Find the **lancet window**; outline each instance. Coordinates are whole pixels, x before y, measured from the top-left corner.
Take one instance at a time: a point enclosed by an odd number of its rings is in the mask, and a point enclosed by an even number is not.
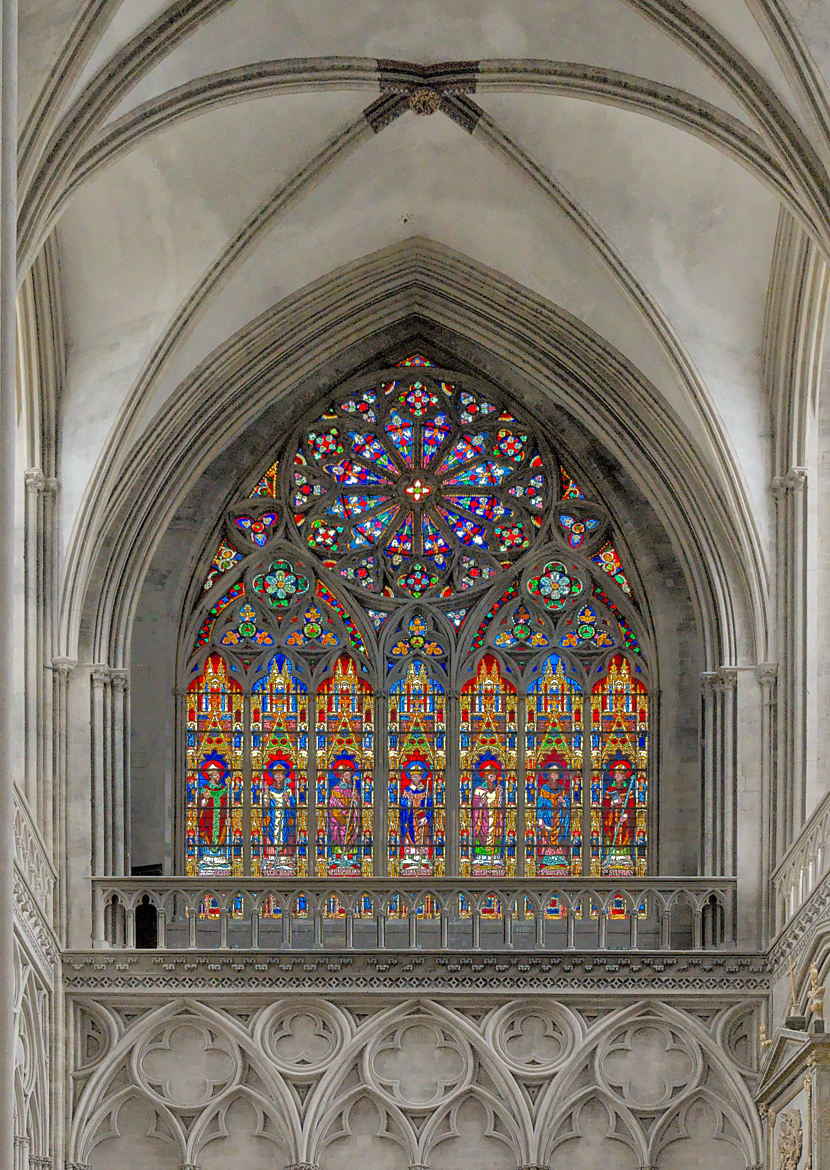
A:
[[[182,852],[187,874],[286,878],[407,877],[622,876],[646,873],[649,862],[650,719],[647,635],[640,615],[637,582],[626,567],[607,509],[582,488],[551,438],[493,388],[416,356],[350,382],[275,448],[275,458],[226,514],[187,626],[182,651]]]

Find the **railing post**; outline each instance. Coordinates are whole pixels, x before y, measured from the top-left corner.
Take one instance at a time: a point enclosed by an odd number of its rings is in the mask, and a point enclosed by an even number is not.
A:
[[[164,908],[159,907],[157,911],[157,949],[166,949],[166,935],[167,913]]]
[[[576,912],[572,905],[566,911],[566,950],[575,950],[575,934]]]
[[[105,933],[105,912],[104,893],[100,885],[95,884],[93,888],[93,949],[103,949],[108,945]]]
[[[630,949],[635,951],[639,949],[639,900],[632,908],[630,915],[630,934],[629,939]]]
[[[315,905],[313,915],[313,945],[314,949],[323,949],[323,915],[319,900],[315,899]]]
[[[703,945],[703,913],[702,908],[698,907],[693,910],[692,933],[692,941],[693,949],[698,950],[702,949]],[[715,923],[713,915],[712,924],[712,938],[714,942]]]
[[[541,900],[539,906],[536,912],[535,925],[535,945],[537,949],[544,949],[546,928],[545,909],[541,906]]]
[[[251,950],[259,950],[260,909],[256,902],[256,898],[252,896],[251,903],[250,932],[250,940]]]
[[[608,906],[602,906],[597,908],[598,920],[597,918],[598,928],[598,949],[603,950],[607,949],[607,936],[608,910]]]
[[[125,926],[125,945],[127,949],[134,949],[136,944],[136,921],[135,917],[136,911],[136,905],[131,905],[127,904],[123,906]],[[118,906],[123,904],[119,901]]]
[[[480,911],[477,906],[471,913],[472,941],[472,950],[481,950],[480,938],[481,928],[481,920]]]
[[[345,925],[345,946],[347,950],[354,950],[354,913],[351,904],[346,912]]]
[[[448,949],[449,945],[449,911],[446,907],[442,907],[440,914],[440,941],[439,945],[442,950]]]
[[[665,907],[660,922],[661,939],[660,942],[660,949],[667,950],[671,948],[671,925],[672,913],[670,907]]]
[[[408,948],[411,950],[417,949],[417,924],[418,926],[417,914],[414,903],[410,905],[408,916]]]
[[[226,904],[221,904],[219,914],[219,949],[228,949],[228,926],[229,912]]]
[[[376,938],[377,948],[382,951],[386,946],[386,909],[382,907],[375,913],[376,929]]]
[[[281,947],[288,950],[292,944],[292,933],[293,911],[290,903],[284,903],[282,907],[281,918]]]
[[[509,908],[503,909],[503,935],[504,945],[506,949],[512,949],[513,945],[513,918]]]
[[[196,949],[196,939],[198,912],[198,908],[195,904],[191,904],[188,908],[189,917],[188,920],[188,945],[189,949]]]

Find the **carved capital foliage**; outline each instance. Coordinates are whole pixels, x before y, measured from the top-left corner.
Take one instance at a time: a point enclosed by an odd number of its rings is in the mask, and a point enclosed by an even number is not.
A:
[[[129,672],[125,669],[112,669],[110,672],[110,679],[113,689],[118,692],[123,693],[129,689]]]
[[[778,673],[778,663],[762,663],[755,666],[755,675],[762,689],[771,689],[777,681]]]
[[[713,694],[715,690],[718,677],[718,672],[704,672],[700,674],[701,688],[704,694]]]
[[[37,468],[29,468],[24,471],[24,482],[27,493],[37,494],[43,491],[46,483],[46,478],[43,472]]]
[[[66,680],[71,672],[77,665],[77,660],[66,657],[56,657],[52,659],[51,669],[63,680]]]
[[[112,672],[109,667],[104,664],[96,664],[91,668],[90,675],[91,685],[96,688],[102,688],[111,681]]]
[[[737,688],[738,673],[736,668],[732,667],[721,667],[717,673],[715,685],[715,689],[721,693],[733,693]]]
[[[808,469],[804,467],[793,467],[783,476],[775,476],[771,482],[771,490],[776,497],[782,497],[788,493],[801,490],[807,482]]]

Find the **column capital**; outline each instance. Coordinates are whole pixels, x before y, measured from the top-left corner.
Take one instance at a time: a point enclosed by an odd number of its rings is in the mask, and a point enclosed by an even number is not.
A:
[[[738,678],[738,670],[734,667],[721,667],[717,672],[714,686],[716,690],[722,693],[727,693],[736,690]]]
[[[110,680],[112,685],[115,690],[123,693],[127,691],[129,687],[129,671],[123,668],[114,668],[110,670]]]
[[[77,660],[72,658],[59,656],[53,658],[51,664],[51,668],[61,679],[66,679],[71,672],[77,665]]]
[[[761,686],[771,686],[776,682],[778,675],[778,663],[761,663],[754,668],[756,678]]]
[[[103,687],[111,681],[112,673],[110,667],[105,664],[93,664],[90,669],[90,677],[93,687]]]
[[[33,494],[38,494],[42,492],[46,484],[46,477],[41,469],[37,468],[29,468],[24,471],[24,484],[27,492]]]
[[[805,486],[808,474],[808,468],[798,466],[790,469],[785,475],[774,477],[771,482],[771,489],[774,495],[778,497],[784,496],[789,492],[799,491]]]
[[[714,693],[718,677],[718,672],[707,671],[709,672],[702,672],[699,677],[702,691],[705,693]]]

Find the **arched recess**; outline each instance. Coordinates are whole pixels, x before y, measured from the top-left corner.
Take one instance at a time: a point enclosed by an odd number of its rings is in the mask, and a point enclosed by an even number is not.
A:
[[[665,782],[678,814],[698,820],[698,795],[688,778],[697,773],[697,674],[706,663],[751,653],[759,638],[763,590],[750,591],[752,537],[737,530],[740,518],[712,488],[712,471],[637,372],[578,322],[446,250],[420,241],[369,258],[292,300],[301,363],[280,354],[279,332],[287,304],[264,316],[220,352],[182,391],[176,406],[162,411],[154,435],[143,439],[118,484],[99,543],[101,582],[95,589],[81,584],[95,566],[73,561],[67,588],[63,630],[87,657],[130,662],[132,675],[133,793],[142,793],[142,822],[134,824],[133,862],[175,864],[172,842],[163,822],[173,771],[172,749],[160,764],[158,746],[175,743],[174,716],[157,701],[175,672],[176,627],[200,551],[214,538],[217,504],[228,505],[240,490],[240,469],[266,459],[272,436],[342,381],[343,371],[381,366],[400,352],[427,348],[445,365],[487,378],[556,432],[560,449],[592,498],[603,499],[614,522],[619,549],[640,588],[644,624],[634,633],[659,647],[654,671],[682,717],[665,721],[661,729]],[[690,873],[697,866],[696,842],[676,834],[660,860],[661,868]],[[313,324],[303,319],[319,294],[329,303]],[[335,315],[334,294],[350,302],[349,326]],[[402,278],[410,291],[405,307],[398,297]],[[330,325],[325,341],[319,322]],[[215,451],[212,461],[197,452]]]
[[[369,756],[353,761],[361,784],[360,842],[349,873],[367,873],[372,848],[384,839],[387,872],[441,876],[449,849],[454,867],[493,875],[529,872],[537,859],[537,842],[518,810],[538,798],[538,778],[529,798],[518,781],[519,739],[518,704],[552,650],[571,662],[586,695],[611,654],[621,654],[645,678],[642,653],[657,646],[649,584],[642,580],[635,551],[637,536],[630,519],[618,525],[596,497],[597,463],[579,471],[569,448],[571,422],[559,411],[549,434],[570,472],[546,455],[553,509],[539,514],[548,542],[537,548],[517,528],[489,521],[504,556],[518,558],[512,584],[497,559],[481,580],[502,574],[483,595],[479,579],[443,586],[442,551],[435,543],[436,582],[372,583],[372,596],[349,612],[348,591],[367,584],[353,574],[380,572],[362,553],[335,559],[315,544],[333,539],[322,519],[319,477],[302,452],[277,466],[264,454],[237,503],[226,507],[185,593],[195,617],[182,624],[178,644],[181,686],[199,688],[206,653],[217,653],[240,682],[255,725],[250,778],[243,786],[241,819],[248,827],[235,854],[247,872],[346,874],[332,859],[344,846],[331,800],[341,799],[322,729],[327,698],[314,692],[335,686],[338,656],[347,650],[358,685],[390,696],[385,715],[391,770],[380,777]],[[433,727],[399,727],[404,680],[415,669],[410,684],[430,689]],[[440,609],[417,600],[401,606],[390,591],[394,586],[417,599],[424,589],[442,591]],[[451,752],[461,787],[448,808],[441,778]],[[462,723],[459,749],[446,741],[448,703]],[[462,497],[474,515],[460,533],[463,540],[479,540],[475,501]],[[532,477],[515,489],[524,495],[542,491],[543,475],[531,467]],[[391,738],[423,738],[419,761],[410,742],[401,757]],[[366,382],[365,374],[340,387],[337,396],[358,409],[348,396]],[[476,860],[473,821],[482,828],[490,851]],[[382,777],[384,801],[373,819],[371,791]],[[343,519],[364,543],[368,521]],[[416,816],[428,807],[429,832],[416,831]],[[207,814],[187,812],[189,835]],[[432,441],[437,455],[451,440],[437,433]],[[482,697],[489,687],[497,701],[489,714]],[[189,777],[198,806],[199,766]],[[462,371],[457,377],[484,387],[479,377]],[[315,724],[319,759],[310,760]],[[694,864],[692,856],[671,866],[679,871]],[[571,583],[562,601],[558,574]],[[504,793],[504,808],[484,808]],[[483,668],[492,676],[487,686],[475,673]],[[392,540],[406,542],[406,522]],[[291,509],[301,527],[300,548]],[[579,794],[592,792],[586,777]],[[460,482],[455,493],[473,490]],[[303,792],[300,775],[311,777]],[[280,771],[279,785],[268,769]]]

